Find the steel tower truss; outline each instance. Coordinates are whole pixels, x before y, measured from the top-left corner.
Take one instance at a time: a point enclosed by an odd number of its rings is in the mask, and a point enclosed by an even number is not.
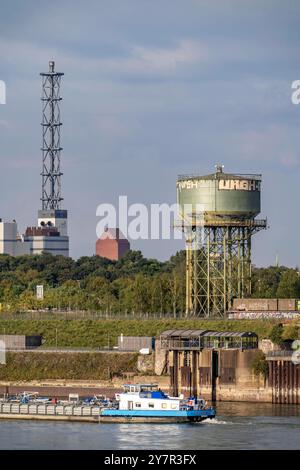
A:
[[[222,317],[227,310],[234,297],[248,297],[251,293],[251,236],[268,225],[266,220],[248,220],[222,225],[205,225],[201,227],[194,226],[184,227],[186,242],[186,315],[202,317]]]
[[[43,116],[42,120],[43,138],[42,150],[43,156],[43,169],[41,174],[42,178],[42,196],[41,198],[43,210],[56,209],[60,209],[60,204],[63,199],[61,195],[61,178],[62,174],[60,170],[60,154],[62,149],[60,145],[60,128],[62,124],[60,118],[60,108],[59,104],[62,99],[60,95],[60,91],[61,77],[65,74],[55,72],[55,62],[49,61],[49,72],[40,74],[42,77],[42,90]]]

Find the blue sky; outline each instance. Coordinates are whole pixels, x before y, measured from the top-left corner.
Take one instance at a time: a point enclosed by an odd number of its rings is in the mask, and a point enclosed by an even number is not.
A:
[[[96,236],[96,207],[101,203],[116,203],[119,195],[127,195],[130,203],[175,203],[177,174],[186,173],[209,174],[219,161],[228,172],[263,173],[262,216],[267,216],[270,229],[255,236],[253,261],[258,265],[273,264],[278,253],[280,263],[292,266],[300,265],[299,252],[300,225],[299,208],[300,147],[299,143],[300,107],[291,103],[291,82],[300,78],[300,5],[299,1],[214,0],[85,0],[35,1],[1,0],[0,31],[0,78],[7,84],[7,105],[0,105],[0,127],[1,189],[0,216],[5,219],[16,219],[22,232],[27,225],[35,225],[37,211],[40,207],[41,135],[41,85],[39,72],[48,70],[48,59],[55,59],[57,70],[64,72],[62,114],[62,156],[64,208],[68,208],[71,256],[93,255]],[[178,241],[134,241],[131,248],[141,249],[146,256],[166,259],[184,244]]]

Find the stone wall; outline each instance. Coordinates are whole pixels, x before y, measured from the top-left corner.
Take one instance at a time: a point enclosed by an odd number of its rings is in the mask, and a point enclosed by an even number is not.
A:
[[[156,340],[155,345],[155,374],[159,376],[164,374],[168,372],[168,357],[169,359],[168,351],[164,349],[161,349],[160,342],[161,341]]]
[[[155,357],[153,353],[151,354],[144,355],[140,354],[137,359],[137,369],[140,373],[147,374],[154,374],[155,362]]]

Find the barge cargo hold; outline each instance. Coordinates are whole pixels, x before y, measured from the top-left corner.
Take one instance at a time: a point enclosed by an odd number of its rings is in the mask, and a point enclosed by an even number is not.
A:
[[[44,420],[89,422],[99,423],[100,410],[100,406],[61,405],[43,404],[33,404],[35,403],[23,404],[6,402],[2,402],[0,405],[0,419],[7,419]]]

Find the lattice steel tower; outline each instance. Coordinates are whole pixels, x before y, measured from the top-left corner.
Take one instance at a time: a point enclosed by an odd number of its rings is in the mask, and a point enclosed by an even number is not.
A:
[[[63,200],[61,193],[61,179],[62,173],[60,167],[60,160],[62,148],[60,142],[60,129],[62,125],[60,115],[60,103],[62,99],[60,95],[60,90],[61,78],[64,74],[55,71],[55,61],[49,61],[49,72],[40,74],[42,77],[42,106],[43,110],[42,121],[42,144],[43,166],[41,174],[42,178],[42,208],[38,210],[38,226],[28,231],[32,244],[32,254],[39,254],[46,251],[56,255],[60,255],[69,256],[68,217],[68,211],[60,207]]]
[[[45,73],[39,73],[42,77],[42,101],[43,105],[42,130],[43,138],[42,151],[43,155],[42,184],[42,210],[56,209],[60,209],[61,202],[63,199],[61,195],[61,178],[62,174],[60,168],[60,155],[62,148],[60,144],[60,128],[62,124],[60,117],[60,102],[62,99],[60,95],[60,90],[61,78],[64,74],[55,71],[55,61],[49,61],[49,72]]]
[[[260,212],[261,175],[246,175],[223,173],[223,166],[217,165],[216,172],[205,176],[179,176],[177,183],[177,199],[180,209],[180,225],[185,234],[186,248],[186,316],[214,317],[223,316],[235,297],[246,297],[251,295],[251,243],[252,235],[267,227],[266,219],[260,220],[254,219]]]

